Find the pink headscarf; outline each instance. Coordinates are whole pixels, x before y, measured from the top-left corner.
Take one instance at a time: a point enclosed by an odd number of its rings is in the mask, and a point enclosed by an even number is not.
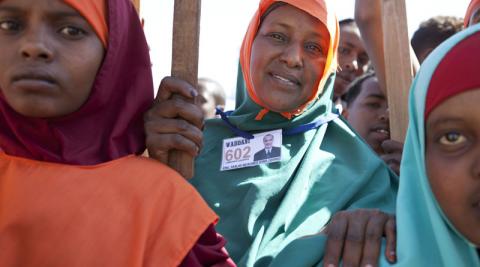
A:
[[[60,118],[48,119],[31,118],[23,116],[14,111],[0,93],[0,149],[10,155],[45,161],[82,165],[91,165],[108,161],[134,153],[139,154],[145,150],[145,143],[143,125],[143,114],[149,107],[153,101],[153,88],[148,47],[138,16],[130,1],[126,0],[108,0],[107,4],[108,18],[108,45],[102,66],[99,70],[90,95],[86,102],[78,111]]]

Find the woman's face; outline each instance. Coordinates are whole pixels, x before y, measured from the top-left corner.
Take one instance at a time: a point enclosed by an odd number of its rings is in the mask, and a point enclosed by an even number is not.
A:
[[[0,55],[0,89],[7,102],[17,112],[28,117],[51,118],[66,115],[79,109],[87,99],[104,55],[104,49],[101,42],[90,25],[76,10],[59,0],[2,0],[0,4]]]
[[[309,99],[323,74],[329,43],[329,35],[325,26],[317,19],[305,12],[290,5],[283,5],[275,9],[265,17],[254,41],[252,46],[251,63],[250,67],[253,86],[258,97],[267,108],[276,112],[291,112],[296,110]]]
[[[335,97],[341,97],[346,91],[351,82],[365,73],[368,69],[369,63],[370,61],[362,40],[358,27],[354,23],[340,26],[340,37],[338,51],[338,57],[339,69],[335,80],[334,89],[334,93]]]
[[[442,209],[453,225],[468,239],[476,245],[480,245],[480,123],[480,90],[476,89],[462,93],[448,99],[433,110],[426,121],[426,154],[427,170],[430,183],[433,192]]]

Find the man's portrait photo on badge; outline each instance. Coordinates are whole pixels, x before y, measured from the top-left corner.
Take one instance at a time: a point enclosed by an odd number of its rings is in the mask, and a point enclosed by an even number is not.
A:
[[[264,148],[254,154],[254,161],[257,161],[272,158],[280,157],[281,152],[280,147],[277,147],[273,146],[274,138],[275,137],[271,134],[266,134],[263,138]]]

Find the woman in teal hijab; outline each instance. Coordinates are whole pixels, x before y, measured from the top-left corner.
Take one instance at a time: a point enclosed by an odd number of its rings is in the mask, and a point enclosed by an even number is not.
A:
[[[262,0],[245,36],[241,52],[242,73],[245,78],[246,90],[236,93],[244,93],[237,100],[237,109],[231,113],[222,113],[222,119],[208,120],[205,125],[202,151],[195,161],[195,175],[191,182],[220,217],[217,229],[228,241],[226,246],[232,258],[241,266],[267,266],[280,251],[295,239],[320,232],[337,211],[367,208],[393,213],[398,183],[397,178],[388,168],[342,119],[332,113],[332,93],[335,76],[338,39],[338,22],[328,1],[320,0],[286,0],[282,1]],[[281,157],[254,162],[248,159],[236,165],[228,164],[233,157],[242,159],[245,154],[229,154],[229,146],[241,146],[244,153],[245,144],[258,143],[263,149],[262,137],[274,130],[274,146],[281,147]],[[168,100],[169,95],[160,91],[160,104],[154,113],[163,115],[162,125],[168,125],[173,117],[179,114],[188,121],[200,124],[178,108],[176,112],[165,112],[170,105],[185,107]],[[151,155],[161,158],[158,152],[164,152],[173,133],[161,129],[163,136],[152,134],[147,126],[147,144]],[[182,136],[194,141],[184,144],[188,152],[202,136],[194,131],[177,131]],[[164,87],[172,87],[167,91],[180,92],[180,81],[164,80]],[[160,146],[151,145],[159,138],[165,138]],[[248,151],[252,155],[257,149],[253,144]]]
[[[456,34],[440,46],[426,59],[412,86],[409,104],[409,126],[401,166],[400,188],[397,203],[397,228],[398,240],[397,244],[398,260],[394,266],[480,266],[479,256],[477,252],[480,242],[480,108],[480,75],[478,75],[478,65],[480,61],[480,24]],[[321,266],[322,253],[315,248],[324,241],[322,236],[313,236],[296,241],[285,249],[275,260],[272,266]],[[383,257],[379,260],[381,266],[390,266]],[[302,264],[298,264],[297,258],[303,258]]]

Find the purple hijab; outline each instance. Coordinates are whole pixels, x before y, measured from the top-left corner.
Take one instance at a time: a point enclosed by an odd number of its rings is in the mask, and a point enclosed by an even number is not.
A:
[[[131,154],[141,154],[145,148],[145,141],[143,123],[143,114],[150,106],[153,100],[153,86],[148,47],[138,15],[129,0],[107,0],[108,5],[109,31],[108,46],[103,63],[97,74],[90,96],[84,105],[77,111],[64,117],[52,119],[42,119],[25,117],[15,112],[0,93],[0,148],[7,154],[36,160],[81,165],[92,165],[112,160]]]

